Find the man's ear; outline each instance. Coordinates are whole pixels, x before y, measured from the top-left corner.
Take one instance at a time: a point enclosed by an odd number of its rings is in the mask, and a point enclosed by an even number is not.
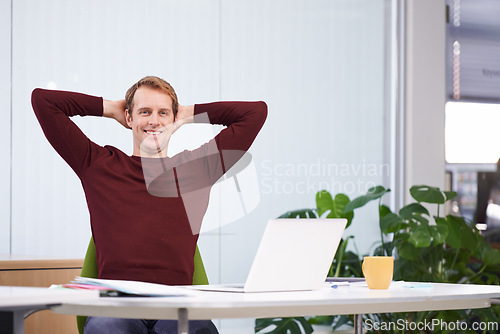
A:
[[[125,119],[128,126],[131,127],[132,119],[131,113],[128,112],[128,109],[125,109]]]

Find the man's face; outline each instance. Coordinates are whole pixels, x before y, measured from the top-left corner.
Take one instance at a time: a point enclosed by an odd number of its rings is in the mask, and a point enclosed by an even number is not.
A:
[[[127,123],[131,128],[133,132],[134,149],[133,154],[137,156],[149,157],[166,156],[167,148],[172,130],[172,124],[174,121],[174,117],[171,97],[160,90],[145,86],[138,88],[134,96],[133,103],[133,109],[130,116],[127,109],[126,117]]]

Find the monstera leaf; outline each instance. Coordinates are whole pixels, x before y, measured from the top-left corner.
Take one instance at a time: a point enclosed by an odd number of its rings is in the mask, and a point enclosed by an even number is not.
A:
[[[368,190],[367,194],[358,197],[354,199],[345,206],[344,211],[345,212],[353,211],[354,210],[365,205],[369,202],[378,199],[388,192],[390,192],[390,189],[387,189],[382,186],[375,186],[377,187],[373,187]]]
[[[342,194],[337,194],[334,199],[333,199],[331,194],[327,191],[324,190],[317,193],[316,197],[317,213],[322,217],[328,212],[327,218],[345,218],[348,220],[346,228],[350,225],[354,217],[354,213],[352,211],[344,212],[346,206],[350,201],[349,196]]]
[[[289,334],[309,334],[313,333],[313,329],[310,323],[303,317],[296,317],[294,318],[272,318],[256,319],[255,326],[255,333],[278,334],[286,333]],[[271,331],[267,331],[268,328],[274,326],[275,326]]]
[[[278,217],[279,218],[317,218],[318,216],[318,212],[314,209],[299,209],[301,210],[297,210],[289,211],[285,213]]]
[[[447,201],[457,196],[457,193],[453,191],[442,191],[438,188],[424,185],[417,185],[410,188],[410,193],[413,198],[420,203],[422,202],[426,203],[439,204],[443,204]]]

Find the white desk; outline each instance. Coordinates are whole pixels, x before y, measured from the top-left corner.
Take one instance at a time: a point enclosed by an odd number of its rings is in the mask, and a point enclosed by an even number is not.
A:
[[[226,318],[256,318],[355,314],[397,312],[483,308],[490,306],[491,299],[500,297],[500,286],[444,284],[430,284],[425,287],[409,288],[410,283],[395,283],[387,290],[370,290],[366,287],[356,286],[334,288],[326,288],[320,291],[267,293],[238,293],[200,292],[193,296],[186,297],[112,298],[108,297],[94,300],[68,302],[52,308],[55,313],[128,318],[161,319],[179,319],[179,333],[187,333],[187,320]],[[358,332],[362,329],[357,325]]]
[[[11,254],[0,254],[0,286],[19,286],[42,287],[46,288],[53,284],[61,284],[69,282],[76,276],[80,275],[83,262],[83,259],[52,258],[37,256],[31,256]],[[77,334],[77,329],[75,325],[75,317],[56,314],[49,311],[38,312],[31,316],[24,322],[25,332],[29,334],[54,333]]]
[[[83,291],[27,287],[0,286],[0,333],[9,333],[20,334],[24,333],[24,318],[34,312],[52,307],[66,302],[77,301],[81,301],[94,302],[98,300],[98,295],[97,291]]]

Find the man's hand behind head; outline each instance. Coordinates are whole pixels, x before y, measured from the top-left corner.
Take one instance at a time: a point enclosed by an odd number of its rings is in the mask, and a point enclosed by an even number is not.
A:
[[[179,129],[182,125],[195,122],[194,121],[194,105],[188,106],[179,105],[178,108],[178,112],[175,118],[175,122],[173,124],[173,129],[172,133]]]
[[[114,119],[126,128],[131,130],[131,127],[127,124],[126,119],[126,112],[125,108],[126,104],[124,99],[120,100],[113,101],[107,100],[103,100],[103,116]]]

